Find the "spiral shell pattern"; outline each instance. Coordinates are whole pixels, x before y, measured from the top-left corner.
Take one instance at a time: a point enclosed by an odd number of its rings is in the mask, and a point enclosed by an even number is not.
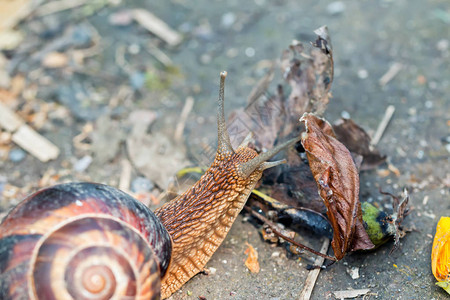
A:
[[[25,200],[9,213],[2,223],[0,229],[0,299],[84,299],[89,300],[112,299],[160,299],[160,278],[164,276],[170,260],[171,250],[170,236],[153,213],[142,204],[126,194],[112,187],[90,183],[71,183],[57,186],[37,192]]]

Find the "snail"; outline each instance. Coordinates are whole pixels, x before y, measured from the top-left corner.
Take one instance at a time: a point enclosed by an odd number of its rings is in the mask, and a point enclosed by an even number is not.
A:
[[[218,104],[218,149],[213,163],[203,176],[186,192],[153,212],[141,203],[122,191],[106,185],[91,183],[70,183],[57,185],[34,193],[16,206],[4,219],[0,227],[0,299],[148,299],[167,298],[203,268],[224,239],[264,170],[280,164],[285,161],[266,162],[281,150],[294,143],[299,139],[293,139],[260,154],[248,147],[251,137],[247,137],[235,151],[231,145],[224,118],[224,83],[227,72],[221,72],[220,77],[220,88]]]

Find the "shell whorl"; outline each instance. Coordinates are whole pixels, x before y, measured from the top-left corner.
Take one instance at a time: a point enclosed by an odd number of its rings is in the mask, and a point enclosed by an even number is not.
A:
[[[171,255],[171,241],[169,235],[153,213],[140,203],[124,193],[111,187],[89,183],[74,183],[60,185],[35,193],[10,212],[3,222],[0,237],[0,299],[159,299],[160,287],[160,278],[165,274]]]

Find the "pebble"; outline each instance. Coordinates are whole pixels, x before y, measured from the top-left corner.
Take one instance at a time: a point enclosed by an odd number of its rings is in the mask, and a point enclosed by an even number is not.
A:
[[[26,152],[23,150],[19,148],[14,148],[16,149],[12,149],[9,153],[9,159],[11,162],[18,163],[25,159],[26,155]]]
[[[125,10],[114,13],[113,13],[108,17],[108,21],[111,25],[118,26],[126,26],[130,25],[133,21],[133,17],[131,11]]]
[[[200,60],[202,64],[209,64],[212,60],[212,59],[211,55],[207,54],[203,54],[202,56],[201,54]]]
[[[223,14],[222,17],[221,22],[222,26],[226,27],[227,28],[231,27],[235,22],[236,20],[236,15],[234,13],[230,12]]]
[[[439,51],[444,52],[448,50],[449,50],[450,46],[450,41],[446,39],[442,39],[437,42],[436,47]]]
[[[275,251],[275,253],[274,251],[271,255],[271,258],[276,258],[280,257],[280,252]]]
[[[82,172],[86,170],[92,162],[93,158],[91,156],[87,155],[86,155],[74,163],[73,168],[76,172]]]
[[[345,3],[340,1],[336,1],[329,4],[328,4],[326,9],[329,14],[332,15],[337,15],[342,14],[345,10]]]
[[[139,53],[141,51],[141,47],[138,44],[134,43],[128,46],[128,51],[129,53],[134,55]]]
[[[154,184],[148,179],[144,177],[139,176],[134,179],[131,184],[131,188],[132,192],[136,193],[143,192],[148,192],[154,188]]]
[[[341,112],[341,118],[346,119],[350,119],[351,117],[350,113],[344,110],[344,111]]]
[[[366,79],[368,76],[369,75],[367,70],[363,69],[359,69],[361,70],[358,70],[357,74],[360,79]]]
[[[249,47],[245,49],[245,53],[247,57],[253,57],[255,54],[255,49],[251,47]]]
[[[132,73],[129,78],[130,84],[133,88],[133,89],[137,90],[141,89],[144,85],[146,81],[146,75],[144,72],[138,71],[133,73]]]
[[[360,277],[359,272],[359,268],[357,267],[352,267],[351,269],[347,268],[346,272],[350,275],[353,280],[358,279]]]

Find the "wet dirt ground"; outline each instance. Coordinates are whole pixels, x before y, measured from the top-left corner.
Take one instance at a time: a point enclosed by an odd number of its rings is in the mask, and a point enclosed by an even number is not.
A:
[[[406,217],[405,225],[413,230],[403,238],[399,249],[390,255],[391,242],[370,253],[353,253],[319,274],[311,299],[333,299],[333,291],[369,288],[370,292],[363,299],[448,299],[448,294],[436,286],[430,265],[431,246],[437,222],[441,216],[450,216],[449,173],[450,129],[450,6],[447,0],[419,1],[264,1],[191,1],[176,0],[108,4],[91,15],[72,9],[38,18],[27,19],[19,26],[29,38],[18,50],[10,52],[9,75],[24,74],[28,82],[36,82],[39,87],[35,98],[44,103],[56,103],[60,109],[48,114],[49,123],[38,130],[62,150],[57,160],[44,163],[29,155],[18,161],[5,156],[0,163],[0,174],[3,192],[7,185],[18,187],[17,195],[0,199],[3,212],[27,193],[36,189],[44,175],[54,176],[54,181],[46,179],[45,184],[75,180],[89,180],[118,186],[126,152],[123,141],[133,122],[127,119],[129,113],[138,109],[152,109],[159,116],[153,131],[172,136],[187,96],[195,99],[193,110],[188,116],[184,133],[188,160],[195,165],[203,145],[215,143],[215,108],[218,89],[218,75],[221,70],[228,70],[226,90],[226,112],[243,105],[251,90],[267,70],[267,61],[276,59],[294,38],[306,43],[315,39],[313,30],[323,25],[328,25],[333,45],[335,70],[331,101],[324,116],[331,121],[343,116],[350,117],[373,135],[388,105],[395,105],[395,114],[377,147],[399,171],[381,175],[377,170],[361,173],[361,199],[387,205],[378,188],[398,194],[406,187],[410,192],[412,213]],[[201,296],[207,299],[297,299],[303,287],[308,272],[305,268],[314,257],[306,253],[300,260],[287,258],[285,249],[264,243],[257,230],[240,215],[223,244],[208,263],[210,275],[198,274],[173,295],[171,299],[196,299]],[[83,32],[97,36],[98,52],[86,58],[80,69],[43,69],[27,55],[37,52],[75,25],[88,22],[89,26]],[[120,26],[111,22],[111,15],[126,8],[146,8],[184,36],[183,41],[177,47],[169,47],[135,24]],[[105,134],[114,132],[121,136],[95,137],[89,142],[98,141],[96,149],[76,147],[73,140],[88,123],[95,124],[94,133]],[[257,248],[261,270],[258,274],[251,274],[244,265],[246,241]],[[160,49],[172,62],[170,71],[162,67],[161,58],[155,58],[155,51],[147,51],[150,46]],[[400,70],[386,83],[380,83],[380,79],[394,64],[401,65]],[[318,250],[322,241],[305,232],[304,241]],[[69,96],[84,93],[92,102],[82,106]],[[79,166],[84,156],[92,157],[92,163],[85,168]],[[359,278],[351,279],[348,269],[359,268]],[[116,98],[122,86],[126,87],[128,97]],[[111,155],[106,141],[113,141],[115,150]],[[101,132],[99,118],[103,118],[106,129]],[[143,174],[133,169],[133,178]],[[279,73],[273,83],[282,81]],[[157,80],[158,76],[165,76],[167,80]]]

